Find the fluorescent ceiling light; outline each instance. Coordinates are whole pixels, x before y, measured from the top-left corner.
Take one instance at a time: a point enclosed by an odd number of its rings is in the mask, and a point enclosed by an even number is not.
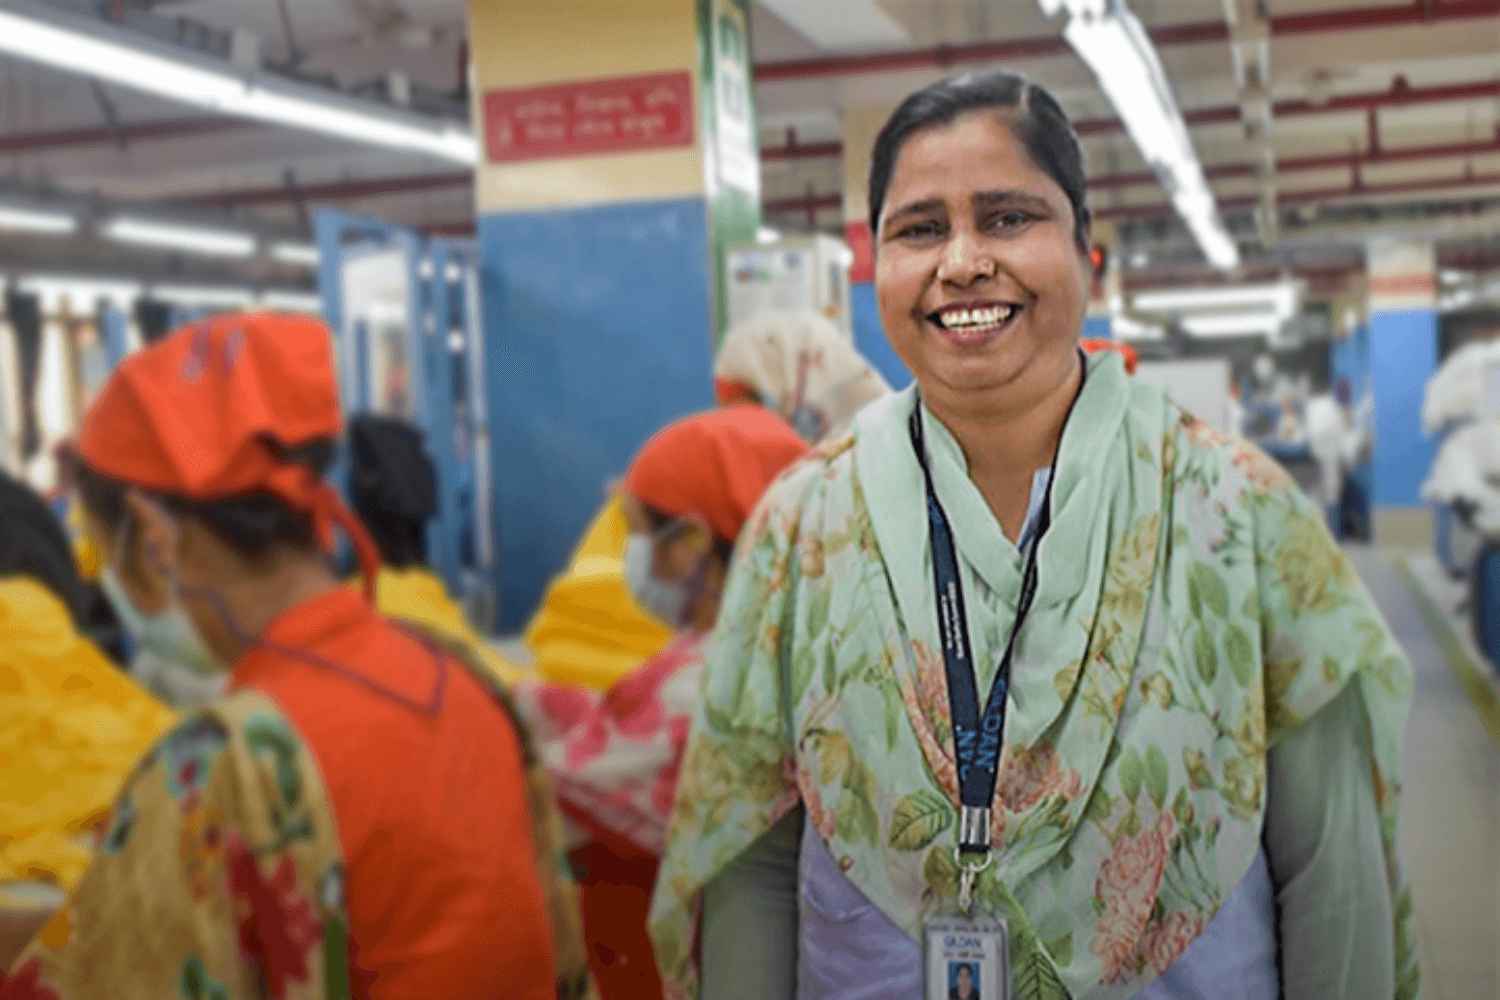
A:
[[[457,124],[429,121],[392,109],[388,110],[335,93],[321,94],[315,88],[253,75],[243,75],[228,62],[210,65],[207,60],[139,33],[113,28],[101,21],[51,9],[27,0],[7,0],[7,9],[0,10],[0,51],[86,76],[222,112],[333,135],[359,142],[425,153],[471,166],[478,161],[478,144],[471,133]]]
[[[1479,294],[1473,289],[1460,289],[1442,297],[1439,302],[1439,311],[1444,312],[1464,309],[1476,302]]]
[[[279,242],[271,246],[269,253],[273,260],[292,265],[307,267],[317,267],[321,258],[318,248],[314,245],[291,242]]]
[[[1181,322],[1184,329],[1194,336],[1207,338],[1263,335],[1274,336],[1280,328],[1282,322],[1275,314],[1265,313],[1256,314],[1243,313],[1239,314],[1190,316],[1183,318]]]
[[[1164,329],[1161,325],[1140,323],[1125,315],[1116,315],[1111,318],[1111,333],[1122,340],[1161,340],[1165,335]]]
[[[247,233],[229,230],[219,230],[167,223],[126,216],[115,219],[104,227],[101,234],[112,240],[206,255],[219,256],[248,257],[255,252],[255,238]]]
[[[0,206],[0,229],[15,230],[46,234],[64,235],[75,232],[78,228],[77,221],[73,216],[62,212],[41,210],[17,206]]]
[[[757,230],[756,237],[757,242],[764,244],[777,242],[782,239],[782,234],[778,230],[766,227],[761,227]]]
[[[1241,307],[1262,306],[1285,319],[1296,312],[1298,300],[1298,288],[1292,281],[1272,284],[1173,289],[1138,293],[1132,302],[1137,310],[1152,312],[1186,312]]]
[[[909,32],[875,0],[841,0],[837,3],[813,2],[806,0],[760,0],[760,5],[773,13],[796,31],[821,48],[841,50],[860,48],[908,46],[913,42]]]
[[[452,125],[422,125],[352,107],[341,107],[328,101],[273,91],[266,85],[255,84],[224,106],[225,111],[372,144],[425,153],[468,165],[474,165],[478,159],[477,142],[469,132]]]
[[[50,21],[8,10],[0,10],[0,49],[29,60],[39,61],[74,73],[104,79],[191,103],[217,105],[233,99],[244,85],[230,74],[203,69],[162,51],[156,52],[74,29],[62,23],[70,20],[65,13],[57,13]]]
[[[37,294],[44,310],[52,311],[65,297],[74,308],[92,307],[98,300],[105,300],[122,307],[131,304],[141,293],[141,284],[122,278],[91,278],[63,275],[38,274],[25,276],[17,281],[18,290]]]
[[[1107,5],[1101,0],[1039,0],[1044,13],[1053,14],[1065,8],[1071,13],[1063,36],[1091,70],[1123,122],[1134,144],[1170,193],[1171,200],[1209,262],[1219,270],[1231,270],[1239,265],[1239,251],[1224,227],[1179,110],[1147,32],[1123,2]]]
[[[266,291],[261,298],[261,304],[268,309],[321,314],[322,308],[322,300],[318,295],[304,292],[284,291]]]
[[[153,298],[164,301],[190,305],[235,308],[245,308],[253,302],[253,293],[247,288],[195,286],[185,285],[153,285],[147,293]]]

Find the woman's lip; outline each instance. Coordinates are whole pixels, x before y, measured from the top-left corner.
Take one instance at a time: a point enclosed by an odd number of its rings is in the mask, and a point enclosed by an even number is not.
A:
[[[949,304],[926,314],[925,318],[948,330],[956,330],[994,324],[997,320],[1002,324],[1012,319],[1025,308],[1019,303],[993,301],[977,305]]]
[[[980,327],[960,328],[949,328],[929,316],[922,321],[946,341],[960,347],[971,347],[985,345],[1006,334],[1019,319],[1025,310],[1017,309],[1001,324]]]

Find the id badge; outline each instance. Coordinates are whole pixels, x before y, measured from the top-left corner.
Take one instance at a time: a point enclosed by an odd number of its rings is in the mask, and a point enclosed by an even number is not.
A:
[[[1008,928],[1004,921],[997,918],[946,916],[930,919],[924,926],[925,1000],[1010,1000],[1010,971],[1008,961]]]

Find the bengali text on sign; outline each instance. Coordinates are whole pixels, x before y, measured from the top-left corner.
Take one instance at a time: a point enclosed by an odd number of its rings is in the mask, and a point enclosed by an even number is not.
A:
[[[521,89],[496,89],[484,94],[487,157],[490,163],[580,156],[692,145],[694,138],[692,75],[686,71],[616,78]]]

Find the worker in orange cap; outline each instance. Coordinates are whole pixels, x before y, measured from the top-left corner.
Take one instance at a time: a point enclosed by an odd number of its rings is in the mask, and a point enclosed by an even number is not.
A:
[[[0,999],[13,997],[524,998],[591,996],[570,886],[556,872],[556,816],[528,773],[527,752],[497,685],[463,656],[377,615],[365,594],[342,585],[326,559],[338,527],[348,536],[372,585],[378,559],[365,531],[321,477],[341,428],[328,330],[312,318],[263,313],[219,316],[178,331],[123,363],[86,415],[80,437],[80,493],[120,617],[192,662],[220,665],[230,676],[226,695],[176,728],[144,758],[113,809],[95,860],[75,893],[0,981]]]
[[[552,773],[565,812],[586,832],[586,842],[571,855],[580,877],[590,962],[603,1000],[625,1000],[663,996],[646,930],[650,898],[671,809],[683,747],[695,711],[707,637],[716,617],[734,543],[766,488],[780,472],[807,453],[809,447],[783,418],[760,406],[734,406],[681,419],[652,437],[632,462],[619,492],[629,530],[624,573],[636,601],[676,632],[666,649],[614,683],[603,695],[584,686],[519,682],[520,701],[540,736],[540,755]]]

